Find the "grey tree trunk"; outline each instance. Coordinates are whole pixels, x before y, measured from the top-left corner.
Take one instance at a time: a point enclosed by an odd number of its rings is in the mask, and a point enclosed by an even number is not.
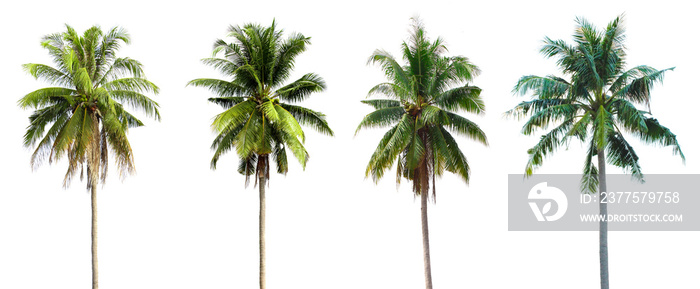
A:
[[[91,185],[91,241],[92,263],[92,289],[98,289],[98,272],[97,249],[97,200],[96,196],[97,190],[97,180],[94,180]]]
[[[259,176],[259,199],[260,203],[259,216],[259,254],[260,252],[259,260],[260,266],[259,271],[260,275],[259,277],[260,289],[264,289],[266,287],[265,278],[265,195],[266,177],[264,172],[260,172],[258,178]]]
[[[432,289],[432,281],[431,266],[430,257],[429,240],[428,217],[427,215],[428,195],[429,194],[428,190],[427,172],[422,174],[421,178],[426,178],[421,187],[421,213],[422,235],[423,250],[424,260],[424,269],[426,289]]]
[[[601,289],[609,289],[609,278],[608,255],[608,245],[607,238],[608,240],[607,206],[607,202],[603,202],[601,193],[607,191],[606,173],[605,166],[605,154],[604,149],[599,149],[597,153],[598,158],[599,180],[599,214],[603,217],[599,223],[599,246],[600,268],[600,273]]]

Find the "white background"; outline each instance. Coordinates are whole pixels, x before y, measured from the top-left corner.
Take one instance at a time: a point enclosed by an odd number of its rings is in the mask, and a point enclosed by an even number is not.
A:
[[[69,189],[60,188],[67,163],[47,164],[33,172],[29,165],[31,150],[21,146],[29,112],[18,108],[15,101],[29,92],[47,85],[23,72],[21,63],[53,63],[40,45],[42,35],[63,31],[66,22],[81,32],[97,23],[105,30],[119,24],[130,32],[133,42],[118,53],[142,61],[148,78],[161,87],[161,93],[153,98],[161,104],[162,123],[143,118],[147,126],[129,131],[138,173],[121,182],[114,164],[107,184],[98,191],[100,288],[257,288],[258,189],[244,187],[244,178],[235,171],[237,164],[234,154],[223,158],[217,171],[209,170],[212,117],[222,110],[205,99],[213,95],[201,88],[184,87],[189,79],[221,76],[198,60],[210,56],[213,40],[224,37],[228,26],[255,22],[268,26],[275,17],[280,28],[312,37],[312,46],[298,58],[293,80],[311,71],[324,77],[329,89],[313,96],[303,105],[326,113],[336,136],[326,137],[307,129],[307,148],[312,156],[305,171],[295,162],[286,176],[272,174],[267,197],[267,281],[269,288],[424,288],[419,207],[406,182],[397,191],[392,173],[376,185],[364,176],[365,165],[384,131],[366,131],[353,138],[356,125],[372,109],[360,103],[370,88],[385,79],[377,66],[366,66],[367,57],[381,47],[400,57],[399,45],[409,34],[409,18],[420,14],[430,37],[444,37],[451,55],[466,55],[484,71],[473,83],[482,88],[487,110],[486,116],[466,115],[485,129],[491,145],[487,148],[460,137],[460,146],[468,158],[473,172],[468,186],[450,174],[439,180],[437,203],[429,207],[434,288],[595,288],[599,286],[597,232],[507,232],[507,173],[523,173],[528,150],[539,138],[520,135],[521,122],[502,118],[503,112],[525,99],[510,92],[520,75],[558,73],[553,60],[544,59],[538,52],[544,36],[571,41],[575,16],[583,16],[602,29],[616,16],[626,12],[628,67],[644,64],[660,69],[677,66],[652,93],[652,113],[676,133],[688,160],[685,165],[667,149],[633,142],[645,173],[700,174],[696,120],[699,101],[697,86],[698,49],[696,11],[687,1],[578,1],[569,5],[563,1],[391,1],[306,2],[302,1],[199,1],[175,2],[121,1],[16,1],[0,10],[2,95],[0,99],[0,122],[2,126],[0,181],[0,288],[88,288],[90,284],[90,199],[83,183],[75,181]],[[611,288],[699,288],[700,232],[610,232]],[[547,160],[539,173],[580,173],[585,152],[576,143]]]

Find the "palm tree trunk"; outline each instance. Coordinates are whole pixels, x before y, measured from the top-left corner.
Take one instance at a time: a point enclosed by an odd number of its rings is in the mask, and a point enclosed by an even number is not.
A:
[[[92,289],[98,289],[98,272],[97,249],[97,201],[96,197],[97,189],[97,180],[93,180],[91,187],[91,241],[92,263]]]
[[[260,203],[259,216],[259,254],[260,252],[259,260],[260,266],[259,271],[260,275],[259,277],[260,289],[265,289],[266,285],[265,280],[265,196],[266,176],[264,171],[260,171],[258,176],[259,178],[259,199]],[[262,159],[261,162],[265,162]],[[260,166],[260,163],[257,165]]]
[[[602,217],[599,224],[599,246],[600,268],[600,273],[601,289],[609,289],[609,280],[608,257],[608,244],[607,240],[608,235],[607,210],[607,202],[603,202],[601,193],[607,191],[607,187],[605,166],[605,154],[604,149],[599,149],[597,153],[598,158],[599,180],[599,212]]]
[[[429,239],[428,218],[427,214],[428,204],[428,177],[427,170],[421,173],[421,179],[422,183],[421,188],[421,213],[422,235],[423,250],[424,264],[424,269],[426,289],[432,289],[432,282],[431,265],[430,258]]]

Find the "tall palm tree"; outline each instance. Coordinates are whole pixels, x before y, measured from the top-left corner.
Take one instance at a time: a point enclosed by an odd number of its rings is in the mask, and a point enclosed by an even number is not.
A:
[[[66,31],[45,36],[41,44],[53,58],[55,67],[41,64],[25,64],[23,68],[35,78],[44,80],[56,86],[38,89],[22,97],[18,103],[21,108],[35,110],[29,118],[30,123],[24,136],[24,146],[36,148],[31,157],[31,164],[34,169],[48,158],[49,164],[66,156],[68,160],[68,167],[63,184],[65,188],[80,170],[80,180],[87,170],[87,188],[91,194],[92,218],[92,288],[98,288],[97,243],[97,218],[96,195],[98,182],[106,182],[109,150],[115,158],[121,177],[134,172],[134,162],[132,150],[126,134],[129,128],[143,126],[142,122],[126,110],[125,106],[142,111],[148,116],[160,120],[158,104],[142,93],[158,93],[158,87],[145,78],[141,63],[133,59],[117,57],[116,53],[122,44],[130,44],[130,37],[124,29],[115,27],[105,33],[95,25],[80,35],[71,27],[66,24]],[[44,131],[48,124],[50,130]]]
[[[606,163],[619,167],[628,172],[635,178],[642,181],[643,177],[636,152],[623,136],[623,132],[632,134],[647,143],[673,147],[673,152],[685,160],[675,135],[650,115],[650,92],[654,84],[661,82],[665,73],[673,68],[658,70],[642,64],[625,71],[625,57],[623,17],[619,16],[609,23],[605,31],[599,31],[583,18],[576,18],[577,27],[573,36],[575,44],[571,45],[562,40],[546,38],[540,51],[546,58],[557,58],[557,64],[567,79],[551,75],[544,77],[530,75],[522,77],[513,89],[514,93],[522,94],[533,93],[533,100],[522,102],[506,114],[522,119],[529,117],[522,130],[523,135],[532,135],[539,129],[547,129],[549,125],[557,125],[541,137],[539,143],[528,150],[529,158],[526,167],[526,175],[530,176],[546,157],[562,146],[566,146],[572,138],[587,143],[588,148],[584,162],[581,190],[585,193],[606,192]],[[600,213],[603,217],[599,224],[600,266],[601,289],[609,289],[607,230],[607,203],[599,202]],[[646,106],[647,111],[639,109],[636,105]],[[597,167],[593,159],[597,156]]]
[[[328,125],[323,113],[292,104],[304,100],[313,92],[319,92],[325,89],[325,83],[321,77],[313,73],[309,73],[288,84],[284,82],[290,77],[295,61],[296,56],[305,51],[311,39],[295,32],[286,39],[282,39],[283,31],[277,30],[274,20],[270,27],[262,27],[256,24],[229,27],[229,37],[233,38],[232,44],[218,39],[214,44],[213,58],[203,59],[203,63],[217,69],[231,80],[203,78],[192,80],[188,85],[208,88],[218,96],[208,100],[223,107],[225,111],[216,116],[211,126],[218,134],[210,147],[215,151],[210,166],[214,170],[221,155],[235,148],[239,163],[238,172],[245,175],[245,184],[248,185],[250,176],[254,175],[259,189],[260,206],[259,217],[260,289],[265,288],[265,186],[269,177],[271,156],[279,174],[286,174],[288,170],[287,149],[293,154],[304,168],[309,156],[304,146],[305,136],[300,124],[307,125],[321,133],[332,136],[333,132]],[[223,53],[222,58],[216,56]]]
[[[480,96],[481,88],[463,83],[471,81],[481,71],[464,56],[445,56],[446,48],[441,37],[432,42],[426,36],[423,24],[418,19],[412,19],[413,32],[408,43],[402,42],[403,59],[408,63],[403,66],[385,50],[376,50],[369,59],[368,63],[380,65],[389,81],[375,86],[369,91],[369,95],[382,94],[390,99],[362,100],[376,110],[366,115],[357,128],[356,135],[362,128],[391,127],[380,141],[366,168],[366,176],[371,176],[376,184],[383,176],[385,171],[397,163],[396,180],[399,184],[402,177],[412,181],[414,194],[421,196],[421,218],[423,242],[424,268],[426,288],[432,288],[427,211],[428,196],[431,180],[433,201],[435,197],[435,179],[446,171],[457,174],[464,182],[469,183],[470,171],[466,158],[450,132],[457,133],[487,145],[487,139],[483,131],[473,122],[453,112],[461,110],[478,114],[484,114],[484,104]]]

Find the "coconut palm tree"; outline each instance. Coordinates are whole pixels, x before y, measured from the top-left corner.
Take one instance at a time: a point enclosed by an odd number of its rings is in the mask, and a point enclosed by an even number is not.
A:
[[[541,137],[539,142],[528,151],[529,157],[525,171],[527,176],[532,175],[534,170],[542,164],[545,158],[559,148],[567,145],[572,138],[588,144],[584,163],[581,189],[583,193],[606,192],[606,164],[617,166],[630,173],[636,179],[643,181],[638,155],[622,134],[629,133],[646,143],[673,147],[673,152],[685,160],[675,135],[650,115],[650,92],[654,84],[661,82],[665,73],[673,68],[658,70],[642,64],[625,71],[625,57],[623,17],[619,16],[610,23],[604,31],[599,31],[583,18],[576,18],[577,27],[574,34],[574,44],[570,45],[564,41],[545,38],[541,53],[548,58],[556,58],[564,77],[552,76],[523,76],[512,90],[521,95],[532,93],[534,100],[522,102],[506,114],[521,119],[528,118],[522,130],[524,135],[531,135],[540,129],[546,129],[551,125],[555,127]],[[603,217],[599,224],[600,266],[601,289],[609,289],[607,230],[607,203],[599,202],[600,213]],[[637,105],[644,106],[647,110],[637,109]],[[597,166],[593,158],[597,156]]]
[[[471,173],[467,160],[451,133],[457,133],[487,145],[487,139],[483,131],[473,122],[455,113],[460,110],[480,114],[484,114],[484,104],[480,96],[481,88],[463,83],[470,82],[481,71],[464,56],[444,56],[447,50],[443,40],[439,38],[432,42],[427,38],[423,24],[418,19],[412,19],[413,32],[408,42],[402,42],[403,59],[408,63],[402,65],[385,50],[376,50],[367,63],[379,64],[389,81],[375,86],[369,91],[369,96],[380,94],[389,98],[362,101],[376,110],[365,116],[357,128],[356,135],[362,128],[391,127],[380,141],[368,164],[365,172],[367,177],[371,176],[375,183],[384,176],[385,171],[397,163],[396,180],[399,184],[402,177],[413,182],[412,191],[421,198],[421,218],[423,242],[425,282],[428,289],[432,288],[432,279],[430,261],[427,204],[431,180],[433,201],[435,197],[435,179],[446,171],[456,174],[467,184]]]
[[[297,56],[305,50],[311,39],[295,32],[283,40],[283,30],[277,30],[274,20],[270,27],[262,27],[256,24],[229,27],[229,35],[234,41],[230,43],[218,39],[214,44],[213,58],[203,59],[203,63],[217,69],[231,80],[203,78],[192,80],[187,85],[207,88],[218,96],[208,100],[223,107],[225,111],[216,116],[211,126],[218,133],[211,146],[214,152],[210,167],[214,170],[221,155],[234,149],[239,160],[238,172],[245,175],[245,184],[248,185],[250,176],[254,176],[259,189],[260,206],[259,217],[260,289],[265,288],[265,187],[269,178],[270,163],[274,161],[278,173],[285,175],[288,171],[287,148],[305,169],[309,155],[304,146],[305,136],[300,124],[307,125],[321,133],[332,136],[333,132],[330,128],[323,113],[292,104],[305,100],[312,92],[319,92],[325,89],[325,83],[321,77],[313,73],[309,73],[290,83],[284,84],[290,76]]]
[[[35,78],[44,80],[56,86],[36,90],[22,97],[18,103],[21,108],[35,110],[29,118],[30,123],[24,136],[24,146],[36,148],[31,157],[31,164],[34,169],[45,160],[52,162],[67,156],[68,167],[63,184],[66,188],[80,170],[80,180],[87,174],[87,188],[91,194],[92,218],[92,288],[98,288],[97,245],[97,209],[96,205],[97,183],[106,181],[108,165],[108,157],[110,150],[115,159],[121,177],[134,172],[134,158],[127,134],[129,128],[143,126],[142,122],[127,111],[126,107],[142,111],[148,116],[160,120],[158,104],[142,93],[158,93],[158,87],[145,78],[141,63],[133,59],[117,57],[116,53],[122,44],[130,44],[130,37],[124,29],[115,27],[105,33],[95,25],[80,35],[71,27],[66,25],[66,31],[45,36],[41,44],[53,58],[55,67],[41,64],[25,64],[23,68]]]

